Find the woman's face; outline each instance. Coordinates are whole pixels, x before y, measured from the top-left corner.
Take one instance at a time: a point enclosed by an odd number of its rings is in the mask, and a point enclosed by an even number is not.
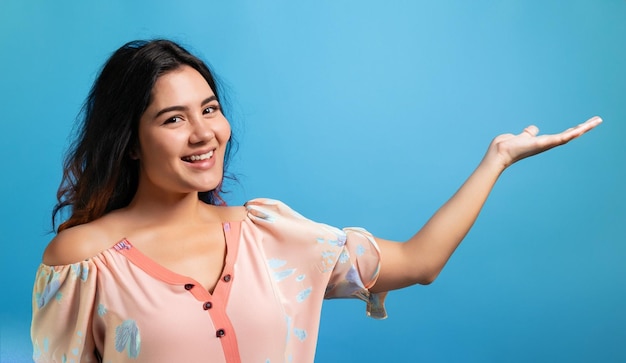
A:
[[[152,91],[152,100],[139,122],[139,150],[135,156],[140,162],[139,188],[149,187],[152,192],[163,192],[184,193],[214,190],[222,180],[224,159],[226,146],[231,134],[230,126],[223,114],[213,91],[199,72],[188,66],[182,66],[161,76],[157,80]]]

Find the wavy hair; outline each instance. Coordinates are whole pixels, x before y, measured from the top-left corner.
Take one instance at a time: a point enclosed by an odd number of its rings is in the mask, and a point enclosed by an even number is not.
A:
[[[76,138],[71,144],[63,164],[63,175],[57,194],[57,202],[52,213],[52,223],[55,228],[58,212],[67,207],[71,208],[71,216],[58,227],[57,233],[70,227],[90,222],[113,210],[127,206],[136,193],[139,174],[139,161],[131,159],[131,154],[138,146],[138,122],[151,101],[153,86],[159,77],[184,65],[190,66],[200,73],[208,83],[220,103],[220,90],[210,69],[204,62],[179,45],[169,40],[158,39],[149,41],[131,41],[114,52],[101,69],[80,112]],[[223,180],[214,190],[199,192],[199,198],[208,204],[225,205],[221,196]],[[226,147],[224,170],[228,164],[234,142],[232,135]]]

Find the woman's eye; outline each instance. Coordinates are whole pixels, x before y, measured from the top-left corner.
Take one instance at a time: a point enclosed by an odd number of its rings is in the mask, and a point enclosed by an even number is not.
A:
[[[166,124],[177,123],[181,121],[181,118],[177,116],[169,118],[163,123]]]
[[[204,114],[209,114],[217,112],[219,110],[219,106],[217,105],[210,105],[212,106],[207,106],[203,111]]]

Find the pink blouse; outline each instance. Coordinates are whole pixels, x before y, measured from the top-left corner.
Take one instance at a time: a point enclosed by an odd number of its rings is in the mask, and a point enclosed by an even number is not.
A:
[[[257,199],[247,203],[248,217],[243,221],[222,224],[228,249],[223,272],[212,294],[207,291],[194,279],[174,273],[145,256],[126,239],[93,257],[70,265],[56,266],[41,265],[38,270],[33,293],[33,318],[31,332],[35,362],[312,362],[314,358],[322,300],[326,298],[357,298],[366,302],[368,315],[379,319],[386,316],[383,304],[384,294],[370,294],[368,290],[378,277],[380,259],[379,250],[372,236],[363,229],[351,228],[342,230],[307,220],[280,202],[267,199]]]

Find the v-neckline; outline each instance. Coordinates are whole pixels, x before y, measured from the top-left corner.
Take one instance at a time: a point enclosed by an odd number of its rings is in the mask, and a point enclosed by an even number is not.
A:
[[[168,284],[175,285],[179,285],[188,290],[200,301],[204,301],[208,298],[227,297],[234,279],[234,263],[238,252],[241,221],[235,222],[222,222],[222,229],[225,240],[225,252],[224,265],[212,292],[210,292],[199,282],[191,277],[177,273],[162,265],[157,262],[143,253],[137,248],[126,238],[115,244],[112,248],[123,255],[134,264],[153,277]]]

